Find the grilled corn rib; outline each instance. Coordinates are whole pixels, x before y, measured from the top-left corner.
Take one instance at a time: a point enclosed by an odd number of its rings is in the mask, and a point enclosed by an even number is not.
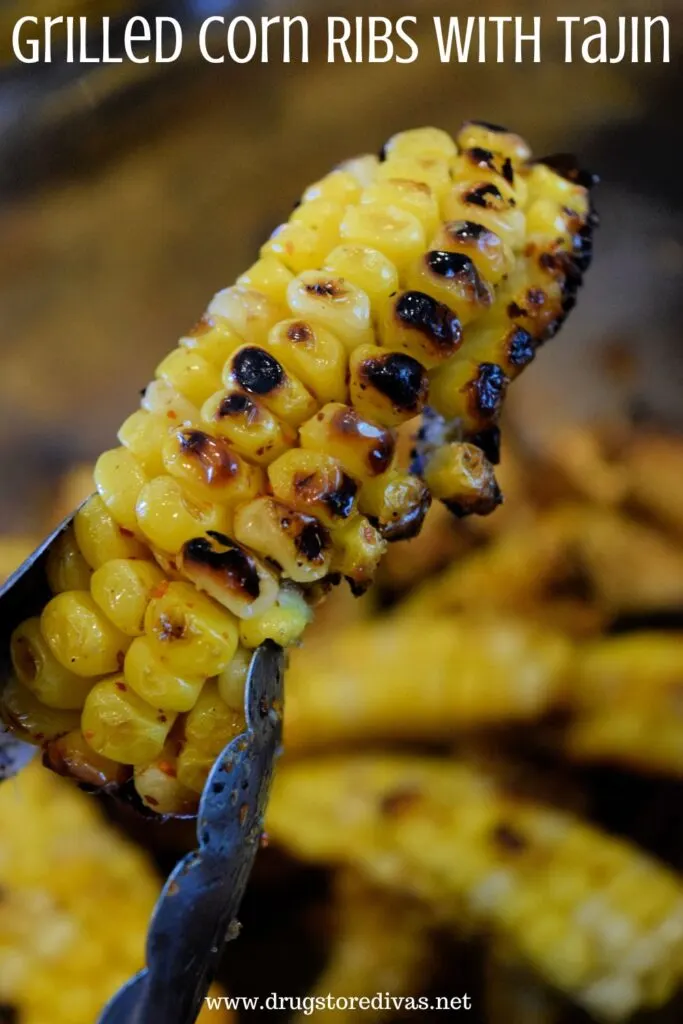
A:
[[[48,762],[65,771],[116,785],[130,777],[147,806],[172,814],[194,805],[213,758],[242,727],[242,688],[248,652],[269,637],[285,647],[297,640],[312,615],[311,606],[329,582],[344,576],[358,593],[369,585],[388,542],[418,532],[433,493],[456,511],[490,512],[500,500],[491,465],[496,423],[508,381],[533,357],[536,347],[561,324],[590,257],[590,179],[567,160],[532,163],[524,140],[502,129],[468,122],[455,140],[432,127],[405,132],[389,140],[381,159],[369,156],[350,161],[307,189],[287,224],[277,229],[247,273],[213,298],[203,319],[162,362],[141,403],[119,431],[120,447],[102,454],[95,467],[96,496],[86,504],[50,559],[48,573],[54,596],[38,618],[20,627],[11,643],[16,676],[4,699],[4,716],[23,736],[46,747]],[[448,440],[432,442],[423,453],[424,481],[397,464],[396,427],[423,411],[428,401],[449,423]]]
[[[267,826],[271,837],[305,860],[354,866],[372,881],[421,897],[450,927],[486,932],[513,955],[600,1020],[622,1021],[639,1008],[662,1005],[683,982],[683,884],[677,876],[626,842],[609,837],[566,812],[531,801],[501,787],[495,776],[472,765],[437,760],[359,755],[354,758],[314,760],[280,766],[269,808]]]

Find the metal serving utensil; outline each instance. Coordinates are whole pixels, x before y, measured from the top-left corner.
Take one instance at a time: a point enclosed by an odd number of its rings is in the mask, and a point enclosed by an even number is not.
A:
[[[248,674],[245,695],[246,730],[228,744],[213,766],[201,799],[197,816],[197,849],[181,859],[166,883],[153,914],[148,934],[146,967],[123,987],[104,1009],[99,1024],[194,1024],[215,973],[224,943],[239,933],[237,914],[261,839],[264,817],[275,761],[281,747],[285,657],[282,649],[268,640],[255,651]],[[27,617],[38,613],[50,596],[45,574],[45,562],[49,548],[74,519],[72,515],[53,532],[0,589],[0,692],[10,677],[9,640],[13,629]],[[5,730],[0,732],[0,780],[12,776],[33,757],[37,749]]]

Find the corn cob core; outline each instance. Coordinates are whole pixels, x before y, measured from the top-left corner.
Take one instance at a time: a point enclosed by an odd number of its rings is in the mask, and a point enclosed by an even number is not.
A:
[[[492,468],[496,424],[508,382],[533,358],[536,347],[556,330],[572,302],[589,254],[592,224],[587,180],[568,160],[529,164],[530,150],[517,135],[487,125],[467,123],[455,142],[444,132],[427,127],[392,137],[381,156],[351,160],[308,189],[287,223],[276,230],[253,267],[211,301],[206,315],[159,366],[138,410],[120,428],[120,447],[101,456],[94,471],[98,494],[83,508],[51,557],[48,573],[54,596],[38,618],[21,625],[11,641],[16,678],[4,695],[4,717],[25,736],[46,747],[49,764],[92,783],[120,784],[131,777],[145,804],[164,814],[193,809],[211,764],[226,742],[243,729],[243,688],[249,651],[269,637],[285,647],[298,639],[326,585],[344,576],[358,593],[369,585],[388,542],[418,532],[433,493],[458,513],[491,511],[501,499]],[[419,459],[424,480],[397,465],[395,427],[422,412],[428,401],[447,426],[424,440]]]

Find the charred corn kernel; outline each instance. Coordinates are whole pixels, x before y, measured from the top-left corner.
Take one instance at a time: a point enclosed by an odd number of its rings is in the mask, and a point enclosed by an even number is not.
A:
[[[197,502],[186,495],[179,481],[170,476],[160,476],[148,482],[139,494],[137,505],[137,516],[140,529],[150,543],[163,551],[175,554],[180,551],[186,542],[211,530],[221,531],[229,525],[229,513],[217,505]]]
[[[122,527],[134,534],[139,534],[136,511],[137,497],[147,481],[146,475],[134,455],[125,446],[102,454],[97,461],[94,472],[94,479],[99,494],[114,520]]]
[[[483,280],[495,287],[514,265],[514,255],[512,251],[497,234],[473,220],[454,220],[442,224],[431,241],[430,250],[435,251],[457,253],[471,260]]]
[[[385,309],[379,325],[380,342],[387,349],[405,351],[425,366],[431,368],[451,359],[461,345],[462,339],[462,328],[459,318],[449,307],[421,291],[404,291],[393,298]]]
[[[448,133],[440,129],[432,127],[419,128],[407,130],[396,134],[390,138],[383,148],[383,156],[388,157],[413,157],[417,156],[448,159],[456,154],[457,150],[454,141]]]
[[[281,421],[258,399],[243,392],[236,386],[218,392],[205,403],[201,411],[202,422],[210,427],[212,432],[229,442],[234,451],[248,460],[260,465],[266,465],[290,448],[295,443],[296,431],[289,424]]]
[[[81,784],[99,789],[106,787],[114,788],[127,782],[131,772],[126,766],[96,754],[88,744],[79,728],[47,742],[44,753],[44,763],[57,773],[76,780]]]
[[[292,274],[298,274],[312,266],[317,266],[321,264],[325,254],[337,239],[334,234],[317,230],[309,224],[298,221],[291,221],[279,226],[260,250],[261,258],[277,258]],[[314,200],[314,202],[324,202],[324,200]]]
[[[141,404],[144,411],[160,416],[168,421],[169,426],[196,423],[198,418],[198,409],[187,398],[165,381],[157,379],[146,388]]]
[[[319,323],[341,339],[349,352],[359,344],[372,341],[371,310],[369,296],[349,280],[318,270],[306,270],[298,275],[289,285],[287,294],[289,307],[293,316]]]
[[[236,280],[239,287],[255,290],[265,295],[273,302],[284,307],[286,303],[287,288],[292,279],[293,275],[280,260],[273,256],[260,257],[250,268]],[[227,353],[226,358],[231,353]]]
[[[151,707],[161,706],[168,712],[187,712],[193,707],[206,680],[199,667],[195,671],[183,672],[181,666],[176,667],[173,663],[172,657],[164,655],[158,642],[151,636],[142,636],[134,639],[126,655],[124,665],[124,678],[128,688]]]
[[[431,503],[430,493],[421,478],[394,467],[381,476],[372,478],[364,483],[359,496],[359,506],[361,511],[375,522],[384,538],[390,541],[410,538],[419,533]]]
[[[119,440],[135,458],[147,476],[153,477],[163,473],[163,462],[161,456],[161,452],[166,435],[172,424],[168,417],[157,413],[153,414],[141,409],[131,415],[124,423],[118,433]]]
[[[565,177],[543,162],[533,164],[529,169],[526,181],[528,189],[528,199],[532,205],[540,199],[547,202],[567,208],[574,213],[584,218],[590,213],[590,205],[586,188],[576,182],[569,177]]]
[[[217,679],[218,690],[222,699],[229,708],[243,714],[245,703],[245,691],[248,674],[253,654],[251,650],[239,645],[235,655],[226,669],[220,673]]]
[[[79,727],[80,711],[50,708],[33,693],[16,679],[10,679],[3,690],[2,717],[9,726],[25,740],[39,746]]]
[[[209,677],[217,675],[227,667],[237,648],[238,628],[234,617],[208,597],[198,592],[190,583],[173,582],[161,588],[148,604],[144,622],[145,632],[161,661],[178,671]]]
[[[440,203],[446,195],[453,184],[447,159],[436,156],[429,156],[403,155],[397,154],[389,156],[387,160],[380,164],[377,171],[377,180],[380,182],[397,179],[413,181],[427,185]]]
[[[300,428],[300,441],[303,448],[326,454],[337,460],[347,474],[358,481],[385,472],[392,462],[395,451],[395,437],[390,431],[366,420],[352,407],[338,403],[329,403]]]
[[[226,364],[223,377],[226,388],[237,388],[255,397],[278,418],[295,427],[309,417],[318,407],[314,398],[298,378],[288,372],[278,359],[268,351],[266,347],[244,346],[236,352]]]
[[[349,170],[336,169],[317,182],[308,187],[303,196],[304,202],[323,199],[344,205],[356,202],[360,197],[362,189],[358,177]]]
[[[433,497],[442,500],[455,515],[460,516],[472,514],[486,515],[495,510],[502,500],[500,489],[496,481],[493,467],[480,448],[475,445],[463,442],[453,442],[439,448],[428,462],[425,472],[425,481]]]
[[[349,207],[340,226],[340,235],[343,242],[347,244],[377,249],[393,262],[400,272],[413,262],[424,248],[426,243],[424,226],[417,217],[403,207],[372,202],[354,207]]]
[[[130,640],[113,625],[97,606],[89,592],[81,591],[69,591],[53,597],[44,608],[41,617],[41,631],[52,653],[59,663],[77,676],[94,677],[114,672],[120,668]]]
[[[474,221],[496,234],[508,245],[515,250],[519,249],[524,242],[526,221],[524,212],[517,207],[513,192],[502,181],[495,184],[489,181],[474,180],[454,185],[447,195],[443,203],[443,214],[448,221]]]
[[[480,148],[510,159],[514,167],[525,163],[531,158],[531,152],[527,143],[519,136],[503,127],[483,122],[473,121],[468,121],[462,127],[456,138],[456,143],[460,150]]]
[[[279,768],[266,822],[270,837],[307,861],[350,865],[390,889],[416,894],[455,930],[481,931],[595,1017],[623,1021],[637,1010],[666,1003],[683,979],[683,885],[673,872],[624,840],[614,838],[564,812],[509,793],[491,770],[474,765],[425,758],[360,756],[293,763]]]
[[[392,295],[399,287],[398,271],[394,265],[383,253],[371,248],[352,245],[340,245],[327,255],[322,269],[332,275],[349,281],[367,295],[370,301],[372,314],[375,320],[379,311]]]
[[[196,407],[200,406],[220,385],[220,371],[195,349],[180,347],[169,354],[158,366],[156,372],[157,377],[164,381]]]
[[[297,512],[267,496],[263,496],[239,508],[235,516],[234,535],[239,542],[247,544],[260,555],[280,566],[284,577],[300,583],[311,583],[325,576],[329,569],[331,557],[331,539],[327,530],[314,517]]]
[[[176,716],[169,711],[155,708],[139,697],[126,682],[123,676],[112,676],[95,684],[87,697],[81,719],[82,733],[89,746],[102,756],[124,764],[134,765],[151,761],[161,753]]]
[[[487,360],[499,366],[504,372],[508,379],[514,379],[534,358],[538,344],[533,335],[523,327],[501,318],[497,310],[493,315],[484,317],[473,328],[467,340],[463,354],[476,365]]]
[[[188,494],[199,502],[220,504],[232,507],[243,501],[247,501],[261,490],[263,483],[262,471],[249,464],[233,451],[225,439],[191,427],[170,430],[163,449],[163,460],[166,471],[177,480]]]
[[[444,417],[459,420],[467,434],[485,430],[497,423],[507,389],[508,379],[501,367],[491,362],[458,362],[454,361],[436,371],[432,378],[430,388],[430,404]]]
[[[234,350],[242,344],[242,338],[234,331],[219,317],[204,316],[180,341],[180,345],[199,356],[211,366],[221,370],[224,363]]]
[[[290,319],[279,322],[270,332],[267,349],[287,371],[299,379],[320,404],[332,401],[341,401],[345,399],[347,390],[346,379],[346,351],[341,341],[326,329],[304,320]]]
[[[185,734],[186,740],[177,762],[177,775],[179,783],[196,793],[201,793],[213,763],[231,739],[241,734],[246,727],[243,712],[230,707],[222,700],[216,682],[208,682],[205,687],[196,705],[187,717],[185,724]]]
[[[93,599],[109,620],[124,634],[131,637],[142,635],[144,631],[144,618],[147,607],[153,593],[164,581],[163,572],[155,563],[148,561],[125,559],[112,559],[99,568],[93,575],[90,588]]]
[[[100,496],[94,496],[81,507],[74,518],[74,534],[77,545],[86,562],[92,569],[96,569],[112,558],[144,558],[148,556],[147,548],[127,530],[117,524],[109,513]]]
[[[86,696],[92,684],[91,680],[77,676],[57,661],[42,634],[39,617],[27,620],[13,631],[10,644],[10,652],[12,663],[19,682],[32,692],[41,702],[49,707],[64,710],[76,710],[82,707]]]
[[[429,239],[438,228],[439,220],[439,209],[438,204],[429,186],[421,182],[399,179],[388,179],[381,182],[371,185],[363,191],[360,204],[396,207],[416,217],[423,227],[425,238]]]
[[[232,286],[218,293],[211,302],[208,308],[209,315],[219,317],[246,342],[253,344],[263,344],[272,326],[286,314],[282,306],[267,295],[257,290]]]
[[[267,640],[271,640],[283,647],[291,646],[301,635],[313,616],[312,610],[308,605],[300,589],[292,585],[281,586],[275,603],[262,614],[240,622],[240,640],[246,648],[255,648]]]
[[[344,472],[339,461],[321,452],[302,449],[292,449],[273,462],[268,469],[269,482],[275,497],[284,504],[306,515],[314,516],[325,525],[332,526],[349,517],[355,509],[358,486],[354,480]]]
[[[457,311],[458,319],[463,326],[479,316],[489,308],[493,301],[493,292],[490,286],[485,283],[472,260],[464,254],[450,251],[432,250],[420,256],[416,263],[410,267],[405,279],[408,289],[429,295],[438,302]]]
[[[502,182],[516,205],[525,206],[528,201],[528,180],[516,174],[511,160],[502,153],[497,153],[478,147],[472,147],[464,150],[452,159],[451,164],[452,175],[456,181],[475,178],[497,185]]]
[[[378,531],[365,516],[356,514],[345,523],[335,528],[333,532],[334,552],[331,568],[332,572],[338,572],[348,580],[354,593],[363,593],[371,583],[380,560],[386,550],[387,543]]]
[[[83,556],[76,541],[73,527],[68,527],[51,546],[46,563],[46,573],[49,586],[54,595],[68,590],[87,590],[90,585],[92,570]]]
[[[207,536],[190,540],[183,548],[180,562],[184,576],[224,607],[242,620],[263,614],[277,600],[278,584],[275,574],[248,550],[223,534],[211,531]]]
[[[390,351],[376,346],[364,345],[355,349],[351,354],[349,362],[349,385],[351,401],[355,409],[364,417],[386,427],[396,426],[418,415],[427,403],[429,387],[427,374],[423,366],[410,355]]]
[[[171,740],[166,745],[158,757],[147,764],[136,766],[134,772],[134,786],[143,803],[152,810],[161,815],[184,815],[193,814],[196,810],[197,793],[189,789],[178,780],[177,750],[179,743]]]

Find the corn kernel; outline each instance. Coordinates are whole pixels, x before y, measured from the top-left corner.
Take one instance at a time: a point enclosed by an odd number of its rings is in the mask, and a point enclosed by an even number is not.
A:
[[[203,406],[201,412],[202,422],[208,425],[214,434],[227,440],[237,453],[250,461],[260,465],[266,465],[290,448],[295,442],[297,431],[287,423],[282,422],[258,399],[245,393],[235,385],[216,393]]]
[[[457,151],[455,143],[448,133],[440,129],[432,127],[426,127],[403,131],[392,136],[384,146],[384,157],[416,157],[451,158]]]
[[[41,617],[41,629],[52,653],[60,664],[78,676],[87,677],[99,676],[113,672],[120,668],[130,640],[105,617],[88,592],[80,591],[69,591],[53,597],[43,610]]]
[[[395,180],[396,179],[413,181],[427,185],[440,203],[445,198],[452,184],[452,180],[448,160],[442,157],[429,157],[401,155],[396,154],[391,156],[378,166],[377,181]]]
[[[49,707],[64,710],[75,710],[81,708],[92,684],[91,680],[80,677],[71,672],[58,662],[51,651],[41,632],[39,617],[27,620],[14,630],[10,643],[10,653],[13,666],[19,681],[43,703]]]
[[[180,347],[172,351],[157,368],[156,375],[189,401],[193,406],[198,407],[220,386],[220,371],[195,349]]]
[[[386,551],[387,543],[375,527],[363,515],[354,515],[344,524],[336,528],[333,533],[334,551],[331,570],[341,573],[350,583],[355,593],[363,593],[371,583],[380,560]]]
[[[112,558],[147,558],[148,552],[144,545],[128,531],[117,524],[109,513],[102,499],[97,494],[87,501],[76,514],[74,521],[74,534],[77,545],[85,560],[91,568],[96,569]]]
[[[395,437],[390,431],[366,420],[353,408],[339,403],[330,403],[300,428],[300,441],[303,448],[327,454],[338,461],[347,474],[359,480],[385,472],[393,460],[395,449]]]
[[[286,303],[287,288],[294,275],[275,256],[267,256],[259,259],[242,275],[237,280],[237,286],[258,291],[265,295],[273,302],[284,307]]]
[[[304,202],[313,201],[319,199],[324,199],[344,205],[356,202],[359,198],[361,193],[361,185],[358,179],[352,172],[342,169],[336,169],[319,181],[309,186],[303,194]]]
[[[248,550],[221,533],[212,531],[206,537],[193,539],[184,546],[181,556],[181,564],[183,575],[220,604],[239,618],[249,618],[262,613],[277,599],[278,585],[275,575]]]
[[[458,253],[470,259],[483,279],[491,285],[496,286],[514,265],[514,255],[510,247],[504,243],[500,237],[475,220],[448,221],[440,227],[431,241],[430,250]]]
[[[171,423],[167,416],[158,413],[152,414],[141,408],[131,415],[124,423],[118,432],[118,439],[135,457],[147,476],[151,477],[161,474],[163,470],[163,464],[161,456],[161,450]]]
[[[199,667],[195,672],[184,672],[172,664],[172,658],[163,658],[159,650],[159,644],[150,636],[142,636],[134,639],[126,655],[124,666],[124,679],[129,688],[150,707],[163,706],[164,710],[171,712],[187,712],[193,707],[206,680]]]
[[[54,595],[68,590],[89,590],[92,570],[82,555],[76,542],[73,525],[64,530],[50,547],[46,563],[46,574],[49,586]]]
[[[460,516],[473,513],[482,515],[491,513],[501,501],[501,494],[495,478],[493,467],[478,446],[461,442],[454,442],[440,447],[428,462],[425,471],[425,480],[433,496],[445,502],[451,511]]]
[[[220,370],[226,360],[238,346],[243,343],[242,338],[220,317],[205,316],[180,340],[179,344],[195,353],[206,361],[211,366]]]
[[[144,804],[157,813],[163,815],[189,815],[196,811],[196,793],[185,786],[178,780],[177,773],[178,769],[176,749],[179,744],[169,740],[158,757],[149,763],[135,766],[134,781],[135,789]]]
[[[421,255],[414,265],[409,268],[405,279],[408,289],[426,294],[455,312],[462,326],[477,318],[492,305],[494,297],[493,290],[480,275],[474,262],[465,254],[448,251],[433,250]]]
[[[90,589],[94,600],[110,621],[124,634],[131,637],[142,635],[144,631],[144,615],[153,592],[164,580],[163,571],[155,564],[148,561],[124,559],[112,559],[99,568],[93,575]]]
[[[87,697],[81,720],[83,736],[89,745],[100,755],[117,762],[134,765],[149,762],[161,753],[175,718],[174,714],[152,707],[132,691],[121,676],[112,676],[95,684]]]
[[[384,305],[399,287],[399,278],[397,268],[383,253],[371,248],[352,245],[341,245],[334,249],[325,259],[323,270],[336,277],[347,280],[367,294],[371,304],[371,312],[375,319]]]
[[[497,423],[507,389],[508,379],[501,367],[493,363],[478,363],[468,360],[451,362],[435,371],[430,381],[430,403],[440,414],[448,419],[460,418],[465,434],[476,433],[489,428]]]
[[[232,506],[249,499],[262,490],[263,480],[261,471],[243,460],[229,446],[225,438],[215,437],[198,429],[186,427],[170,431],[163,450],[164,467],[169,474],[178,480],[191,497],[200,502],[217,503]]]
[[[346,279],[315,270],[306,270],[295,278],[288,287],[288,304],[294,316],[319,323],[341,340],[349,351],[358,345],[373,340],[370,301],[366,293]]]
[[[515,251],[525,242],[525,213],[515,205],[514,193],[510,190],[486,181],[470,181],[454,185],[448,193],[443,202],[442,208],[445,219],[449,221],[473,221],[483,226],[498,236]]]
[[[351,354],[349,364],[351,403],[364,418],[386,427],[396,426],[418,415],[427,403],[429,386],[427,374],[423,366],[410,355],[394,352],[376,346],[364,345],[355,349]]]
[[[259,554],[280,566],[284,577],[302,583],[311,583],[324,577],[328,571],[331,557],[329,533],[315,518],[295,511],[267,496],[263,496],[238,509],[235,516],[234,533],[239,542],[247,544]]]
[[[290,319],[281,321],[271,330],[266,347],[287,371],[299,379],[321,405],[329,401],[342,401],[346,396],[346,351],[343,343],[328,330],[304,320]]]
[[[229,527],[229,516],[227,511],[214,504],[200,503],[190,500],[184,493],[178,481],[170,476],[160,476],[148,482],[140,493],[137,506],[137,513],[140,529],[154,547],[173,554],[179,552],[186,542],[211,530],[222,531]]]
[[[44,762],[54,771],[61,775],[67,776],[86,786],[98,788],[120,786],[128,780],[130,770],[121,764],[97,754],[88,744],[79,728],[49,741],[45,750]]]
[[[10,678],[3,690],[2,710],[5,721],[26,741],[39,745],[78,728],[81,714],[77,711],[51,708],[46,705],[26,687],[17,680]]]
[[[198,409],[187,398],[165,381],[156,379],[146,389],[141,404],[143,410],[155,414],[168,421],[169,426],[196,423],[198,418]]]
[[[318,408],[317,403],[299,379],[286,371],[283,365],[267,351],[267,347],[245,346],[236,352],[225,365],[223,378],[226,389],[237,388],[249,394],[253,394],[276,416],[293,426],[297,426],[310,416]]]
[[[229,708],[242,714],[244,713],[246,684],[253,655],[252,651],[248,650],[240,644],[232,660],[225,670],[218,675],[217,682],[218,690],[222,699]]]
[[[287,313],[282,306],[263,293],[253,289],[233,286],[218,293],[209,305],[209,315],[222,317],[233,330],[246,342],[253,344],[263,344],[272,326]],[[212,391],[218,390],[215,386]]]
[[[343,161],[337,165],[337,170],[343,172],[350,174],[354,180],[364,187],[368,186],[375,180],[379,163],[379,157],[375,154],[362,154]],[[348,199],[349,204],[354,200]]]
[[[431,500],[430,492],[420,478],[397,468],[392,468],[385,473],[364,483],[359,496],[359,507],[363,514],[372,518],[379,527],[384,538],[391,541],[411,538],[419,532],[430,506]]]
[[[427,368],[432,368],[450,359],[460,347],[462,340],[462,330],[460,321],[454,310],[421,291],[406,291],[398,294],[386,307],[379,326],[381,344],[386,348],[396,351],[405,351]]]
[[[181,673],[191,673],[208,678],[217,675],[226,668],[236,651],[238,640],[238,626],[232,615],[188,583],[173,582],[162,588],[164,592],[152,597],[145,614],[145,632],[162,663]]]
[[[515,166],[526,163],[531,158],[531,151],[524,139],[502,127],[475,121],[468,121],[462,127],[455,140],[459,149],[464,150],[478,148],[491,151],[509,158]]]
[[[255,648],[267,640],[271,640],[283,647],[288,647],[298,639],[312,618],[312,611],[298,588],[284,586],[280,590],[277,601],[262,615],[240,622],[240,638],[243,645],[248,648]]]
[[[426,245],[425,232],[421,223],[415,215],[398,206],[371,203],[348,208],[340,227],[340,236],[345,243],[379,250],[402,272],[415,260]]]
[[[349,517],[355,511],[357,484],[342,468],[338,460],[320,451],[314,451],[303,448],[293,448],[271,464],[268,470],[269,481],[274,495],[279,501],[304,514],[314,516],[327,526],[332,526]]]
[[[244,712],[228,707],[221,697],[216,683],[212,681],[207,683],[196,705],[187,717],[185,724],[186,741],[178,760],[177,772],[179,781],[185,786],[197,793],[201,793],[213,763],[231,739],[241,734],[245,728]]]
[[[136,507],[138,496],[147,480],[145,473],[133,454],[124,447],[120,447],[102,454],[97,461],[94,472],[94,479],[99,494],[113,518],[119,525],[134,534],[139,534],[136,513]]]
[[[261,258],[274,258],[282,262],[291,273],[297,274],[310,267],[320,265],[326,253],[336,240],[334,235],[316,230],[308,224],[300,222],[289,222],[279,226],[260,250]]]
[[[429,239],[438,228],[440,216],[438,204],[430,188],[425,183],[403,179],[385,179],[366,188],[361,196],[361,204],[397,207],[417,218],[423,228],[425,238]]]

